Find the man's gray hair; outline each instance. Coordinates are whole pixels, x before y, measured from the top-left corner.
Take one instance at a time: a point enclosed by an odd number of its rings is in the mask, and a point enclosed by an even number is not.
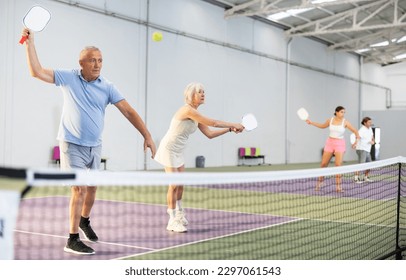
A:
[[[100,49],[94,46],[85,46],[87,47],[83,47],[85,48],[81,50],[80,55],[80,59],[82,59],[86,52],[87,53],[89,51],[99,51],[100,53]]]

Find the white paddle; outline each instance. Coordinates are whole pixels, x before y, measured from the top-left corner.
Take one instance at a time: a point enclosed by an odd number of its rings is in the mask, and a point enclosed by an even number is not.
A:
[[[302,107],[303,108],[298,109],[297,114],[301,120],[306,121],[309,117],[309,115],[306,109]]]
[[[51,19],[51,15],[49,11],[44,8],[40,6],[33,6],[27,13],[24,17],[23,20],[23,25],[31,31],[35,32],[39,32],[43,30]],[[27,38],[27,36],[22,36],[22,37],[18,43],[23,44]]]
[[[376,144],[380,144],[381,136],[381,129],[379,127],[375,127],[374,138]]]
[[[375,149],[378,150],[380,149],[381,132],[381,129],[379,127],[375,127],[375,134],[374,138],[375,142]]]
[[[256,128],[257,128],[258,124],[256,118],[253,114],[249,113],[247,113],[242,117],[242,121],[241,123],[246,131],[250,131]]]

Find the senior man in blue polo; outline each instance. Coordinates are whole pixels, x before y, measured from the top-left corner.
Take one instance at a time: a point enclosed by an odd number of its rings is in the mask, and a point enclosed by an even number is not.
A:
[[[101,137],[104,125],[105,108],[109,104],[114,104],[120,111],[141,134],[144,138],[144,150],[149,148],[154,158],[156,148],[151,136],[143,121],[138,114],[129,104],[111,82],[100,76],[103,61],[101,51],[95,47],[87,47],[81,51],[79,62],[81,69],[67,70],[56,70],[43,68],[40,63],[36,52],[33,33],[24,28],[21,35],[29,37],[25,42],[28,66],[31,76],[48,83],[53,83],[62,89],[64,100],[62,115],[57,139],[60,143],[61,157],[61,169],[65,170],[76,169],[99,169],[101,158],[102,141]],[[95,254],[94,250],[82,242],[79,237],[79,227],[88,241],[97,242],[98,238],[90,225],[89,216],[95,200],[96,186],[72,186],[69,210],[70,218],[69,238],[63,251],[78,254]]]

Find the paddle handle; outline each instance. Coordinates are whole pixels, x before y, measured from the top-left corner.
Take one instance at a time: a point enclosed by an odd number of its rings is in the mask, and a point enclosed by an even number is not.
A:
[[[29,36],[22,36],[19,42],[21,44],[23,44],[26,40],[28,37]]]

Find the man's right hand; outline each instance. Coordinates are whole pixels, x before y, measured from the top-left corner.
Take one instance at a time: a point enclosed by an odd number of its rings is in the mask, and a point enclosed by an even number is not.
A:
[[[29,41],[28,42],[29,44],[30,40],[32,42],[34,38],[33,37],[33,32],[31,32],[28,28],[24,28],[22,31],[21,37],[22,35],[22,37],[26,37],[25,42]]]

